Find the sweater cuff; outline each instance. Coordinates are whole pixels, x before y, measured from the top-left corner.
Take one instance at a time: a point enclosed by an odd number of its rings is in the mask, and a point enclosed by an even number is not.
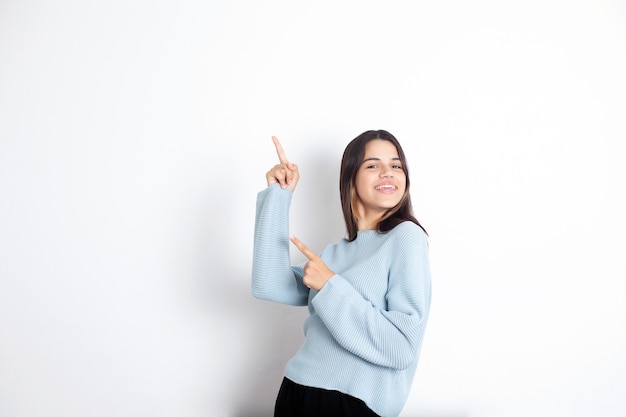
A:
[[[288,195],[290,199],[291,198],[293,193],[292,193],[290,189],[287,188],[283,189],[281,188],[279,183],[275,183],[271,185],[258,192],[257,197],[258,198],[265,198],[266,195],[271,194],[283,192],[287,192]]]
[[[318,311],[318,307],[323,308],[324,304],[326,304],[328,300],[339,297],[340,299],[344,299],[347,297],[351,297],[354,292],[354,289],[350,283],[338,274],[335,274],[330,278],[311,301],[314,308]]]

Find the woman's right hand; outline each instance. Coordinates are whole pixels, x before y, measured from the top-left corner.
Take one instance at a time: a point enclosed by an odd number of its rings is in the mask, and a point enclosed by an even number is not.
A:
[[[266,176],[268,187],[275,183],[279,183],[282,189],[287,188],[292,192],[294,192],[300,176],[299,175],[298,166],[288,161],[285,153],[277,137],[271,136],[274,143],[279,160],[279,164],[276,165],[267,172]]]

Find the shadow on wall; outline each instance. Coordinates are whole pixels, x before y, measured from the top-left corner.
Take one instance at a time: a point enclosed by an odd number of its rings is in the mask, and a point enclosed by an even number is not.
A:
[[[216,363],[217,373],[228,373],[228,379],[208,374],[207,379],[217,379],[222,386],[219,402],[230,410],[233,417],[267,417],[273,415],[274,402],[283,378],[285,364],[295,353],[303,341],[303,323],[308,313],[306,307],[293,307],[255,299],[251,294],[250,281],[255,196],[249,201],[250,207],[232,209],[233,207],[216,208],[207,198],[207,211],[200,222],[197,246],[200,273],[193,285],[198,290],[194,297],[202,307],[220,336],[233,338],[228,343],[235,344],[230,351],[218,352],[225,363]],[[291,209],[291,222],[295,230],[312,249],[319,252],[328,244],[343,237],[345,229],[341,215],[338,188],[339,161],[331,160],[319,150],[302,163],[306,168],[307,180],[301,181],[294,197]],[[232,228],[235,218],[251,215],[250,224],[249,245],[241,246],[241,236],[233,235]],[[291,250],[294,263],[300,262],[297,251]],[[228,201],[235,201],[241,197],[233,194]],[[219,318],[220,323],[214,324],[214,318]],[[229,349],[227,344],[220,349]],[[245,248],[249,253],[242,253]]]
[[[283,375],[284,367],[288,359],[295,353],[302,341],[302,323],[306,314],[306,308],[292,307],[255,299],[252,295],[250,285],[251,253],[243,257],[241,245],[233,235],[227,220],[203,228],[198,259],[200,272],[192,284],[194,291],[192,302],[199,308],[208,325],[207,332],[212,335],[210,367],[203,378],[208,381],[206,410],[214,409],[216,405],[208,402],[216,401],[220,408],[230,410],[230,416],[257,415],[272,416],[274,403]],[[223,217],[214,218],[226,219],[233,214],[224,213]]]
[[[242,366],[239,370],[238,385],[232,389],[238,393],[238,397],[233,397],[230,408],[234,411],[233,416],[272,416],[275,400],[284,375],[284,368],[287,362],[295,353],[301,345],[303,338],[302,324],[307,314],[305,308],[298,308],[269,303],[265,301],[256,300],[250,302],[250,326],[255,332],[254,338],[258,343],[250,346],[247,357],[242,361]]]
[[[192,292],[190,301],[208,324],[206,330],[211,336],[210,367],[202,378],[208,382],[204,409],[210,411],[217,406],[230,411],[228,416],[272,416],[274,404],[284,373],[285,364],[296,352],[303,340],[302,325],[307,313],[306,308],[287,306],[256,299],[252,296],[250,287],[254,206],[252,198],[252,208],[217,207],[211,203],[211,196],[207,193],[201,218],[195,221],[196,233],[194,246],[196,269],[190,285]],[[233,225],[236,219],[251,213],[249,232],[245,237],[249,242],[242,244],[240,235],[233,233]],[[229,201],[239,198],[233,194]]]

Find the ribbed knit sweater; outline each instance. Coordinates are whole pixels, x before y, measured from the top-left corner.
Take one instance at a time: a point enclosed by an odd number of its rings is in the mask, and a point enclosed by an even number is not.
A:
[[[286,366],[285,376],[298,384],[342,392],[363,400],[373,411],[384,417],[394,417],[399,414],[406,401],[414,376],[430,307],[431,285],[427,240],[423,229],[411,222],[403,222],[387,233],[381,233],[374,230],[359,231],[356,240],[349,242],[345,239],[326,248],[321,255],[322,259],[335,274],[325,284],[319,292],[308,288],[302,282],[304,265],[291,266],[289,247],[289,207],[293,193],[274,184],[257,194],[252,280],[252,294],[258,298],[291,305],[307,306],[310,314],[304,324],[305,339],[302,346]]]

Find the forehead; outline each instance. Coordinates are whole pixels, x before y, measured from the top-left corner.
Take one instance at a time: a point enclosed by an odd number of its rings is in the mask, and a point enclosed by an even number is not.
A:
[[[365,147],[364,152],[364,158],[376,157],[381,159],[394,158],[399,158],[397,150],[395,146],[392,142],[385,140],[375,139],[368,142]]]

